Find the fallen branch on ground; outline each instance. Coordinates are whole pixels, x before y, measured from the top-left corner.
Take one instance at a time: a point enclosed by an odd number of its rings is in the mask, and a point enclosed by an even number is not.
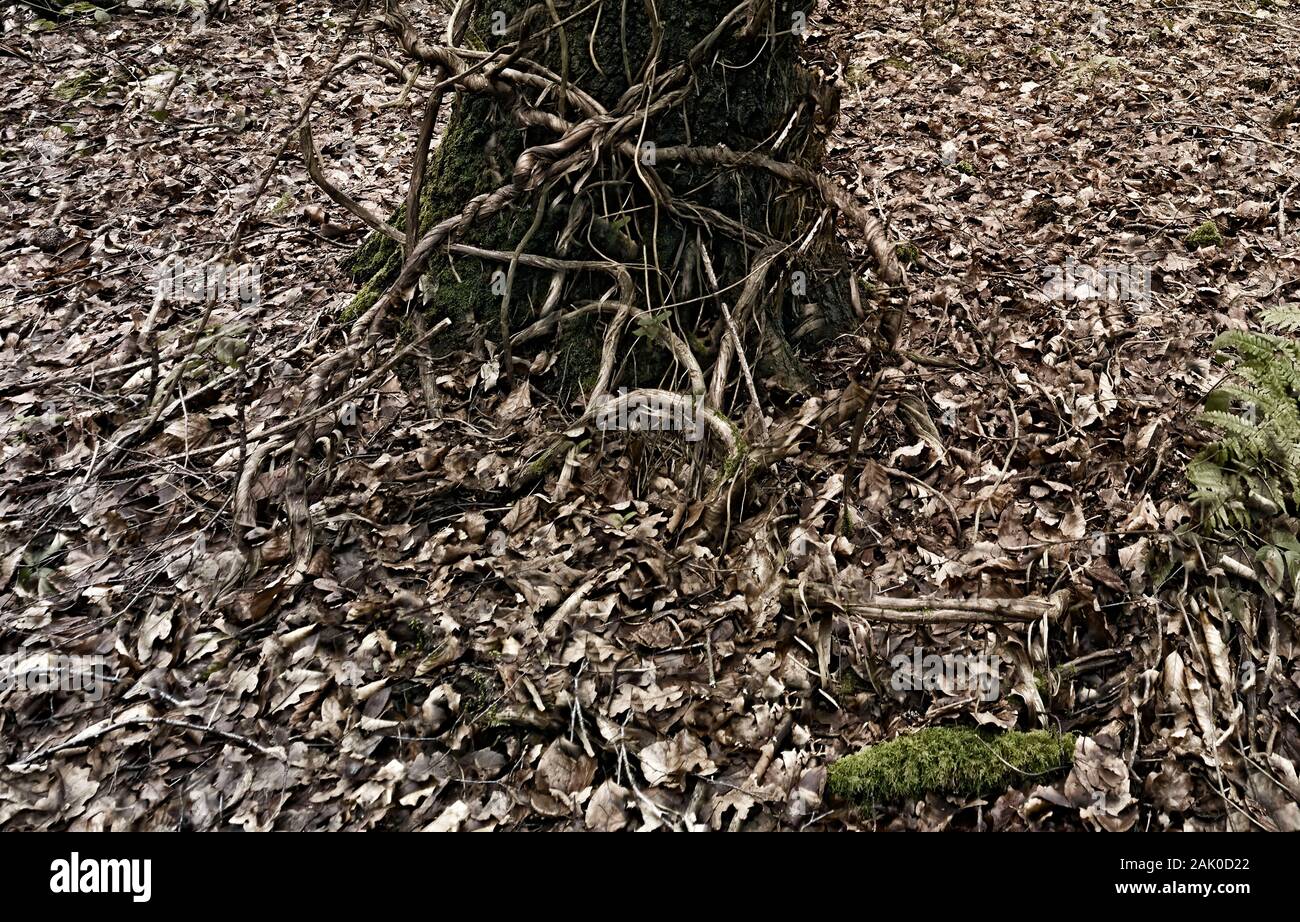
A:
[[[288,762],[288,758],[280,751],[266,747],[246,737],[214,727],[188,721],[168,718],[142,716],[129,718],[101,726],[93,726],[65,741],[45,748],[13,763],[9,767],[20,768],[32,763],[43,760],[57,753],[82,746],[118,730],[139,726],[158,726],[213,735],[279,761]]]
[[[792,580],[785,586],[785,596],[793,602],[803,604],[811,608],[829,608],[873,621],[892,623],[989,623],[1032,622],[1043,618],[1056,619],[1065,611],[1069,593],[1059,592],[1047,599],[1022,598],[1018,599],[959,599],[928,597],[902,598],[879,596],[866,596],[860,599],[841,598],[831,586],[819,583],[809,583]]]

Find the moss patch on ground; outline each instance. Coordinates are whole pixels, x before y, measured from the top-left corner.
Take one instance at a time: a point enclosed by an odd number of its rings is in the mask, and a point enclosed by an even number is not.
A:
[[[60,101],[71,102],[93,94],[98,83],[102,80],[102,76],[92,71],[81,71],[56,83],[51,89],[51,94]]]
[[[1214,220],[1209,220],[1200,225],[1185,238],[1186,244],[1193,249],[1200,249],[1213,246],[1221,246],[1224,240]]]
[[[829,790],[838,797],[863,804],[922,797],[931,792],[971,796],[979,796],[1003,790],[1070,765],[1075,743],[1074,735],[1046,731],[993,733],[966,727],[934,727],[867,747],[857,754],[837,760],[829,768]]]

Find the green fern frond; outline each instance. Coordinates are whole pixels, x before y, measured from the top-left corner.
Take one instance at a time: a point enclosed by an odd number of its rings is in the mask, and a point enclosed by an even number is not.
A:
[[[1289,503],[1300,507],[1300,339],[1287,334],[1300,331],[1300,308],[1274,308],[1262,314],[1265,325],[1283,334],[1242,330],[1227,331],[1216,338],[1216,360],[1229,367],[1232,376],[1210,394],[1199,420],[1218,431],[1219,436],[1187,469],[1193,488],[1192,498],[1201,511],[1204,522],[1211,528],[1250,527],[1253,513],[1271,514]]]
[[[1228,436],[1232,436],[1241,440],[1251,440],[1258,432],[1257,425],[1247,419],[1228,412],[1208,411],[1200,414],[1200,419],[1203,423],[1219,430]]]
[[[1287,306],[1283,307],[1270,308],[1263,311],[1260,316],[1263,323],[1268,327],[1272,329],[1293,333],[1300,330],[1300,306]]]

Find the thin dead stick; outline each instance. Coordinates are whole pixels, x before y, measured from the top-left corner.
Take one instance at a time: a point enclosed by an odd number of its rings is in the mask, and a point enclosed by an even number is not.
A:
[[[1063,614],[1069,593],[1058,592],[1049,599],[959,599],[928,597],[917,598],[867,597],[859,601],[839,597],[832,588],[824,584],[790,581],[784,590],[788,598],[801,600],[813,607],[830,607],[874,621],[901,623],[1032,622],[1044,618],[1054,619]]]
[[[1053,672],[1057,675],[1063,677],[1073,677],[1103,667],[1109,663],[1121,658],[1125,655],[1125,651],[1118,649],[1107,649],[1083,655],[1055,668]]]
[[[1278,206],[1278,238],[1280,242],[1286,235],[1286,210],[1288,197],[1299,183],[1293,183],[1285,189],[1279,197]]]
[[[436,381],[429,353],[422,350],[417,358],[421,390],[427,417],[431,419],[436,416],[438,402]],[[428,328],[423,312],[419,310],[411,311],[411,317],[416,335],[422,340],[426,337]]]
[[[305,99],[291,130],[285,134],[271,161],[263,172],[252,196],[234,227],[221,254],[207,261],[211,263],[229,261],[237,254],[245,233],[280,161],[286,153],[295,133],[307,122],[312,106],[332,76],[357,23],[368,7],[370,0],[361,0],[344,30],[343,34],[325,69],[324,74]],[[211,317],[216,304],[216,298],[209,297],[204,311],[197,325],[183,346],[184,353],[177,365],[182,368],[187,363]],[[151,400],[166,398],[151,391]]]
[[[421,345],[430,337],[451,323],[450,318],[443,318],[433,327],[395,353],[358,385],[339,397],[257,434],[248,436],[247,444],[251,444],[296,428],[308,421],[313,420],[357,396],[376,383],[379,377]],[[158,465],[189,458],[204,456],[238,447],[242,442],[238,439],[230,439],[220,443],[195,450],[187,454],[183,452],[152,460],[114,473],[118,477],[156,470]]]
[[[650,267],[641,262],[625,264],[607,260],[583,260],[563,259],[536,254],[520,253],[517,258],[510,251],[487,249],[469,244],[453,243],[447,246],[448,251],[460,255],[466,255],[488,260],[508,263],[513,260],[524,266],[559,271],[605,271],[618,275],[621,270],[642,270]]]
[[[1243,129],[1216,124],[1170,119],[1158,124],[1169,124],[1222,132],[1231,136],[1270,146],[1294,154],[1300,154],[1300,148],[1257,135]]]
[[[336,203],[360,219],[373,230],[400,244],[405,244],[407,239],[402,232],[373,213],[331,182],[324,174],[313,140],[310,118],[303,120],[300,130],[300,147],[310,178]]]
[[[1007,613],[979,613],[960,610],[939,608],[913,612],[903,612],[881,608],[867,604],[848,604],[843,606],[845,613],[871,622],[904,624],[985,623],[1025,623],[1035,620],[1019,615]]]
[[[88,375],[93,376],[121,374],[137,370],[151,364],[153,358],[147,357],[116,366],[81,368],[72,371],[48,374],[39,378],[23,381],[0,383],[0,397],[32,389],[65,383],[70,381],[85,380]]]
[[[543,187],[538,197],[532,222],[518,242],[512,254],[505,277],[504,289],[499,309],[499,322],[504,376],[507,389],[512,389],[514,377],[509,318],[509,308],[519,260],[529,242],[541,226],[549,199],[549,189]]]
[[[267,165],[243,214],[237,222],[227,243],[226,254],[230,255],[237,251],[255,211],[280,161],[285,155],[294,136],[306,121],[317,98],[334,74],[337,65],[358,21],[368,8],[368,0],[363,0],[357,7],[344,29],[340,41],[324,71],[324,75],[305,99],[291,128],[284,136],[271,162]]]
[[[63,751],[79,747],[119,730],[137,726],[161,726],[213,735],[280,761],[290,762],[283,752],[268,748],[246,737],[203,724],[169,718],[143,717],[134,717],[115,722],[101,727],[92,727],[63,742],[38,751],[14,763],[10,763],[10,767],[22,767]]]
[[[748,361],[745,355],[737,329],[727,304],[719,298],[719,304],[732,341],[737,359],[764,436],[768,436],[768,427],[761,406]],[[697,228],[697,246],[708,283],[713,293],[717,297],[719,285],[714,269],[700,233]]]

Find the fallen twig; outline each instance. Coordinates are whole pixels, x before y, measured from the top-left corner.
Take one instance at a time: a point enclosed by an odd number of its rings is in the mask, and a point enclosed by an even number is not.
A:
[[[1019,599],[992,598],[968,599],[939,598],[935,597],[901,598],[868,595],[860,600],[840,597],[833,588],[825,584],[790,581],[785,588],[787,598],[804,602],[812,607],[830,608],[873,621],[892,623],[989,623],[1032,622],[1043,618],[1056,619],[1063,613],[1068,599],[1068,593],[1059,592],[1048,599],[1023,598]]]
[[[24,758],[9,764],[9,768],[19,768],[66,750],[82,746],[118,730],[136,726],[161,726],[214,735],[279,761],[289,762],[288,757],[282,752],[264,746],[244,736],[210,726],[172,718],[146,717],[141,716],[128,718],[105,725],[91,727],[58,744],[44,748]]]

